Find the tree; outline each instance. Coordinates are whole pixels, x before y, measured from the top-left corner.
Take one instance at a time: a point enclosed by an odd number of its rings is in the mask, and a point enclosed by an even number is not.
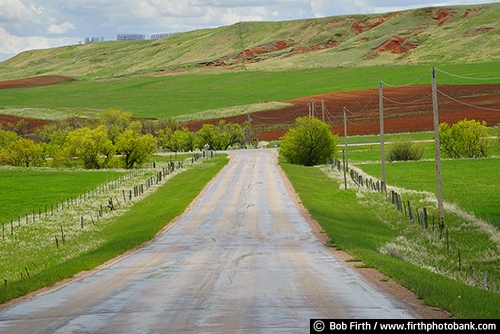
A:
[[[440,141],[441,147],[446,155],[451,158],[468,158],[487,157],[490,145],[488,132],[485,121],[481,122],[465,119],[458,122],[450,127],[447,123],[441,123],[439,126]]]
[[[128,128],[131,123],[132,112],[124,112],[118,109],[111,108],[102,112],[98,116],[99,124],[106,126],[108,132],[108,136],[111,141],[115,144],[118,137],[121,134]]]
[[[291,129],[281,138],[282,142],[280,150],[280,154],[289,162],[295,164],[310,166],[326,163],[326,159],[335,156],[337,151],[338,136],[331,133],[330,126],[316,118],[306,116],[297,118],[295,127]]]
[[[245,138],[245,131],[243,127],[238,124],[232,123],[226,123],[223,119],[219,123],[219,131],[221,135],[221,149],[226,151],[229,147],[243,142]]]
[[[217,125],[211,124],[203,124],[202,128],[196,133],[196,141],[195,148],[203,149],[204,145],[206,144],[210,145],[210,148],[214,150],[225,150],[235,144],[243,142],[245,138],[245,129],[238,124],[228,123],[224,120],[220,120]]]
[[[0,148],[6,148],[11,142],[16,141],[19,137],[17,133],[12,131],[2,129],[2,124],[0,124]]]
[[[0,160],[4,163],[9,165],[21,167],[40,166],[45,160],[44,150],[43,143],[35,144],[32,140],[23,138],[18,138],[17,140],[10,142],[8,146],[4,149],[0,155]]]
[[[100,169],[108,165],[116,152],[115,147],[108,137],[107,128],[103,125],[101,125],[94,129],[86,127],[74,130],[68,134],[64,146],[64,151],[68,157],[76,157],[82,160],[85,168],[92,169]]]
[[[141,135],[137,130],[131,129],[127,129],[119,136],[116,142],[116,148],[119,153],[121,153],[121,159],[123,162],[125,168],[130,169],[145,163],[151,155],[155,152],[157,147],[155,138],[151,134]]]
[[[203,149],[204,145],[207,144],[210,146],[210,149],[217,150],[221,149],[220,141],[221,139],[220,134],[218,130],[214,124],[206,124],[208,123],[202,125],[202,128],[196,132],[196,142],[195,147],[199,149]]]

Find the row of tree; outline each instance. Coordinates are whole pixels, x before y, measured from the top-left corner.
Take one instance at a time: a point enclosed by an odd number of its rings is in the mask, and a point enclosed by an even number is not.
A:
[[[71,166],[80,163],[84,168],[95,169],[118,167],[130,169],[144,164],[152,154],[160,148],[172,152],[187,152],[204,149],[207,143],[212,150],[225,150],[232,146],[244,147],[250,140],[250,130],[248,124],[240,125],[221,121],[217,124],[204,124],[198,132],[192,132],[170,117],[154,121],[132,121],[131,113],[113,109],[102,112],[96,119],[89,120],[73,117],[63,122],[54,123],[36,131],[32,138],[25,138],[23,131],[26,127],[23,121],[7,130],[0,129],[0,164],[26,167],[47,165],[56,167]],[[332,133],[329,125],[313,117],[298,117],[295,125],[281,139],[281,155],[290,163],[311,166],[325,163],[329,157],[335,157],[337,153],[338,135]],[[442,149],[450,158],[471,158],[488,156],[489,143],[486,124],[471,120],[463,120],[451,126],[443,122],[439,128]],[[424,147],[407,140],[400,140],[393,146],[387,159],[391,161],[406,160],[419,160],[423,153]]]
[[[28,137],[24,120],[15,126],[10,126],[5,130],[0,127],[0,164],[25,167],[36,166],[66,167],[78,165],[88,169],[117,168],[125,168],[129,169],[140,166],[147,162],[150,156],[160,149],[176,152],[187,152],[202,149],[208,143],[213,150],[223,150],[236,145],[245,145],[248,131],[246,126],[242,126],[221,121],[217,125],[211,124],[205,124],[196,134],[182,127],[171,117],[154,120],[134,121],[130,112],[125,112],[115,109],[110,109],[101,113],[94,119],[88,120],[76,117],[71,117],[64,121],[49,124]]]

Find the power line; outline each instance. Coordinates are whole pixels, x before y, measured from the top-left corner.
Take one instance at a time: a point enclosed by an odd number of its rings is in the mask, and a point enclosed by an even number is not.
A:
[[[417,82],[421,80],[429,74],[431,70],[429,69],[427,72],[420,77],[414,81],[410,83],[402,85],[391,85],[382,81],[379,81],[384,85],[385,85],[389,87],[394,87],[394,88],[410,86],[415,84]]]
[[[413,100],[414,101],[409,101],[401,102],[390,99],[384,96],[383,98],[387,101],[392,103],[397,104],[403,105],[408,104],[406,105],[417,103],[428,99],[432,97],[432,94],[429,94],[419,99]]]
[[[454,98],[450,96],[439,90],[436,91],[438,92],[445,97],[453,101],[461,104],[472,108],[490,111],[495,111],[500,112],[500,109],[488,108],[470,104],[467,103]]]
[[[484,78],[478,78],[462,76],[454,74],[435,68],[438,71],[444,74],[458,78],[462,79],[473,80],[481,81],[494,80],[500,80],[500,77]]]

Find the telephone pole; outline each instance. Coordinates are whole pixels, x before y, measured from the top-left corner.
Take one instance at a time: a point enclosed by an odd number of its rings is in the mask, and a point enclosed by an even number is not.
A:
[[[433,66],[432,71],[432,93],[433,105],[434,127],[435,146],[436,166],[436,173],[438,205],[438,214],[439,228],[442,230],[444,227],[444,212],[443,205],[442,186],[441,171],[440,148],[439,123],[438,114],[437,88],[435,68]]]
[[[386,180],[385,157],[385,153],[384,126],[384,118],[383,95],[383,85],[381,81],[379,83],[379,102],[380,124],[380,135],[381,155],[382,177],[382,184],[381,191],[384,192],[386,191]]]
[[[347,138],[347,130],[346,111],[346,107],[343,108],[344,127],[344,136],[345,154],[345,164],[344,168],[347,172],[348,168],[348,157]]]
[[[323,99],[322,102],[322,121],[325,122],[325,108],[326,110],[325,104]]]

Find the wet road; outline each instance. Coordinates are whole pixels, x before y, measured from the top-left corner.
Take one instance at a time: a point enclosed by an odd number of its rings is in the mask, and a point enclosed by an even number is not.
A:
[[[0,333],[225,333],[309,333],[309,318],[411,318],[411,314],[394,301],[366,283],[360,275],[331,255],[313,235],[311,228],[295,204],[275,164],[275,150],[243,150],[234,153],[230,163],[205,190],[190,210],[181,217],[155,242],[97,272],[0,312]]]

